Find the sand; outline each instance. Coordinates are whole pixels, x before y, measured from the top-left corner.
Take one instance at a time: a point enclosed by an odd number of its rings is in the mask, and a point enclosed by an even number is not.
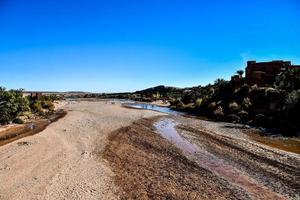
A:
[[[113,181],[113,174],[105,160],[95,156],[95,148],[97,145],[97,152],[105,147],[107,135],[111,132],[125,126],[129,125],[140,118],[161,115],[161,113],[141,110],[127,109],[122,107],[118,104],[112,104],[104,102],[73,102],[63,106],[62,107],[69,112],[65,117],[50,125],[43,131],[38,134],[20,139],[9,144],[0,147],[0,199],[89,199],[118,199],[118,190]]]
[[[212,122],[179,116],[168,116],[162,113],[137,109],[130,109],[123,107],[118,103],[113,104],[107,101],[70,101],[59,104],[69,113],[64,117],[51,124],[40,133],[17,140],[0,147],[0,200],[13,199],[136,199],[264,199],[299,199],[299,175],[300,155],[280,150],[258,143],[250,138],[239,128],[235,125],[221,122]],[[172,119],[178,124],[175,128],[182,137],[196,146],[201,150],[187,153],[171,141],[163,137],[153,125],[163,119]]]

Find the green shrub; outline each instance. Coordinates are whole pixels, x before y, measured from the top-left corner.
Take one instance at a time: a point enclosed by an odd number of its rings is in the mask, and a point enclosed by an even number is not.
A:
[[[179,100],[175,107],[177,107],[175,108],[181,110],[185,108],[185,106],[183,102]]]
[[[46,109],[50,111],[51,112],[53,112],[55,108],[54,104],[49,100],[47,101],[41,101],[41,105],[43,109]]]
[[[31,108],[32,112],[37,113],[43,115],[44,113],[44,112],[41,101],[40,100],[36,100],[36,102],[35,100],[31,106]]]
[[[20,115],[25,112],[29,110],[29,103],[28,99],[23,97],[22,91],[24,91],[22,89],[18,90],[12,90],[8,91],[4,88],[0,86],[0,124],[6,124],[13,120]]]
[[[24,124],[24,121],[20,118],[16,118],[11,122],[18,124]]]
[[[196,106],[200,107],[203,101],[203,99],[202,98],[198,98],[195,103],[196,103]]]
[[[42,95],[40,99],[38,100],[45,101],[50,101],[51,100],[50,96],[46,95]]]

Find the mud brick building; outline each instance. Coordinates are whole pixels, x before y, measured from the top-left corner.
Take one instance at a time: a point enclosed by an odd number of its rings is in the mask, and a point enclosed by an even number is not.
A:
[[[31,98],[34,99],[40,99],[42,97],[42,93],[40,92],[31,92],[30,95]]]
[[[247,61],[246,74],[246,82],[250,85],[264,86],[273,84],[275,81],[276,76],[282,71],[289,69],[298,68],[300,69],[300,65],[292,65],[290,61],[286,61],[278,60],[277,61],[265,62]]]
[[[33,99],[40,99],[42,97],[43,93],[42,92],[38,92],[24,91],[23,94],[23,96],[30,96],[32,100]]]

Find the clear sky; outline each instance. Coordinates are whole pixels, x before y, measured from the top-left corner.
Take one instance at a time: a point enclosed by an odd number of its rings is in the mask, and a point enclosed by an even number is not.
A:
[[[162,84],[180,87],[202,85],[212,82],[217,78],[229,79],[232,74],[238,69],[243,69],[247,60],[255,60],[262,61],[278,59],[290,60],[296,64],[300,64],[300,0],[47,0],[0,0],[0,85],[10,88],[24,88],[28,90],[76,91],[111,92],[133,91]]]

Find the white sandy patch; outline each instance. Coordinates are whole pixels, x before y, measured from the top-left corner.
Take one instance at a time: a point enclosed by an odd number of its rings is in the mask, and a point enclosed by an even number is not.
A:
[[[23,138],[6,145],[0,147],[0,199],[108,199],[118,199],[115,193],[117,189],[114,185],[112,178],[113,174],[108,167],[104,160],[95,157],[93,153],[96,146],[101,149],[105,147],[107,134],[112,131],[124,126],[128,126],[134,121],[143,117],[149,117],[162,114],[156,112],[124,108],[117,104],[112,104],[105,102],[77,102],[61,106],[68,111],[67,116],[52,124],[45,130],[40,133],[33,136]],[[24,141],[29,142],[25,144],[18,143]]]

